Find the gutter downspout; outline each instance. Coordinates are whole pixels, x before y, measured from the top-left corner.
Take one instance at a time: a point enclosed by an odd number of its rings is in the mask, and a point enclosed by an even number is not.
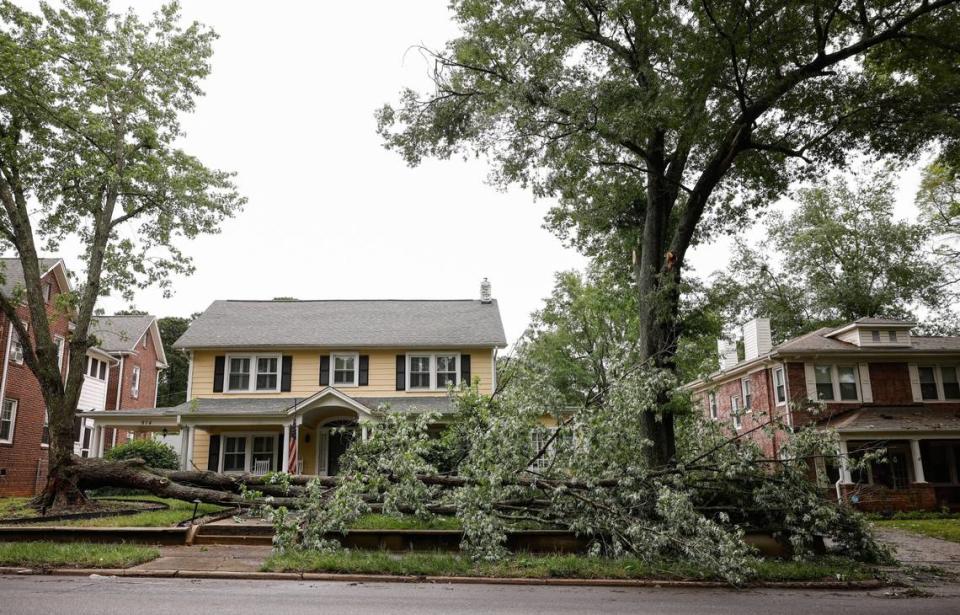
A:
[[[189,357],[188,362],[188,378],[186,394],[186,402],[190,402],[192,399],[192,385],[194,362],[194,353],[191,349],[188,354]]]
[[[8,330],[7,341],[5,346],[4,363],[2,374],[2,381],[0,381],[0,404],[5,400],[5,388],[8,374],[9,360],[9,354],[12,341],[12,321],[8,326]]]

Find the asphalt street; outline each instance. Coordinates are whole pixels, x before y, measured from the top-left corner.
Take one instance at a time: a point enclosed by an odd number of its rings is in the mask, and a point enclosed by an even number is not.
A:
[[[717,590],[646,588],[525,587],[502,585],[463,585],[266,581],[237,581],[98,577],[0,576],[0,613],[23,615],[68,613],[72,615],[147,615],[164,613],[218,615],[336,614],[340,615],[458,613],[472,614],[513,613],[565,614],[570,613],[695,613],[703,615],[717,613],[828,613],[915,614],[960,612],[960,596],[890,597],[887,590],[871,591]]]

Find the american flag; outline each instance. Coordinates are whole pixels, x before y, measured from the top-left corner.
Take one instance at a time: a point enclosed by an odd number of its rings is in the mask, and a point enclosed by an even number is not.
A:
[[[297,474],[298,458],[298,438],[296,421],[290,426],[290,431],[288,451],[288,465],[287,472],[291,474]]]

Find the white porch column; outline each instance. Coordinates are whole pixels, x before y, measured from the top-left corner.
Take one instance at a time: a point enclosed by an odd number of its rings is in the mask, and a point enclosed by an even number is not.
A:
[[[100,434],[101,428],[94,423],[91,445],[90,443],[89,455],[92,457],[100,457]],[[85,424],[84,426],[85,430],[87,427]]]
[[[104,435],[105,429],[102,425],[97,428],[97,439],[98,443],[96,457],[102,458],[104,454],[105,444],[105,440]]]
[[[285,424],[284,426],[282,452],[281,450],[282,462],[281,471],[285,472],[289,472],[289,452],[290,430],[290,424]]]
[[[181,458],[181,469],[186,471],[190,469],[190,464],[192,460],[192,453],[193,435],[191,427],[186,425],[181,425],[181,444],[180,448]]]
[[[853,484],[851,473],[849,468],[849,464],[847,442],[844,440],[840,440],[839,445],[841,482],[844,484]]]
[[[920,441],[917,439],[911,439],[910,442],[911,456],[913,461],[914,477],[914,482],[917,483],[927,483],[926,482],[923,470],[920,446]]]
[[[361,429],[362,433],[362,441],[367,441],[369,436],[368,429],[366,425],[363,425]]]

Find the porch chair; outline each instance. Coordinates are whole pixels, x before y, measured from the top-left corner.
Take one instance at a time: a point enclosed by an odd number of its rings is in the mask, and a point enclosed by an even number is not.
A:
[[[252,474],[256,476],[262,476],[271,471],[271,460],[255,460]]]

